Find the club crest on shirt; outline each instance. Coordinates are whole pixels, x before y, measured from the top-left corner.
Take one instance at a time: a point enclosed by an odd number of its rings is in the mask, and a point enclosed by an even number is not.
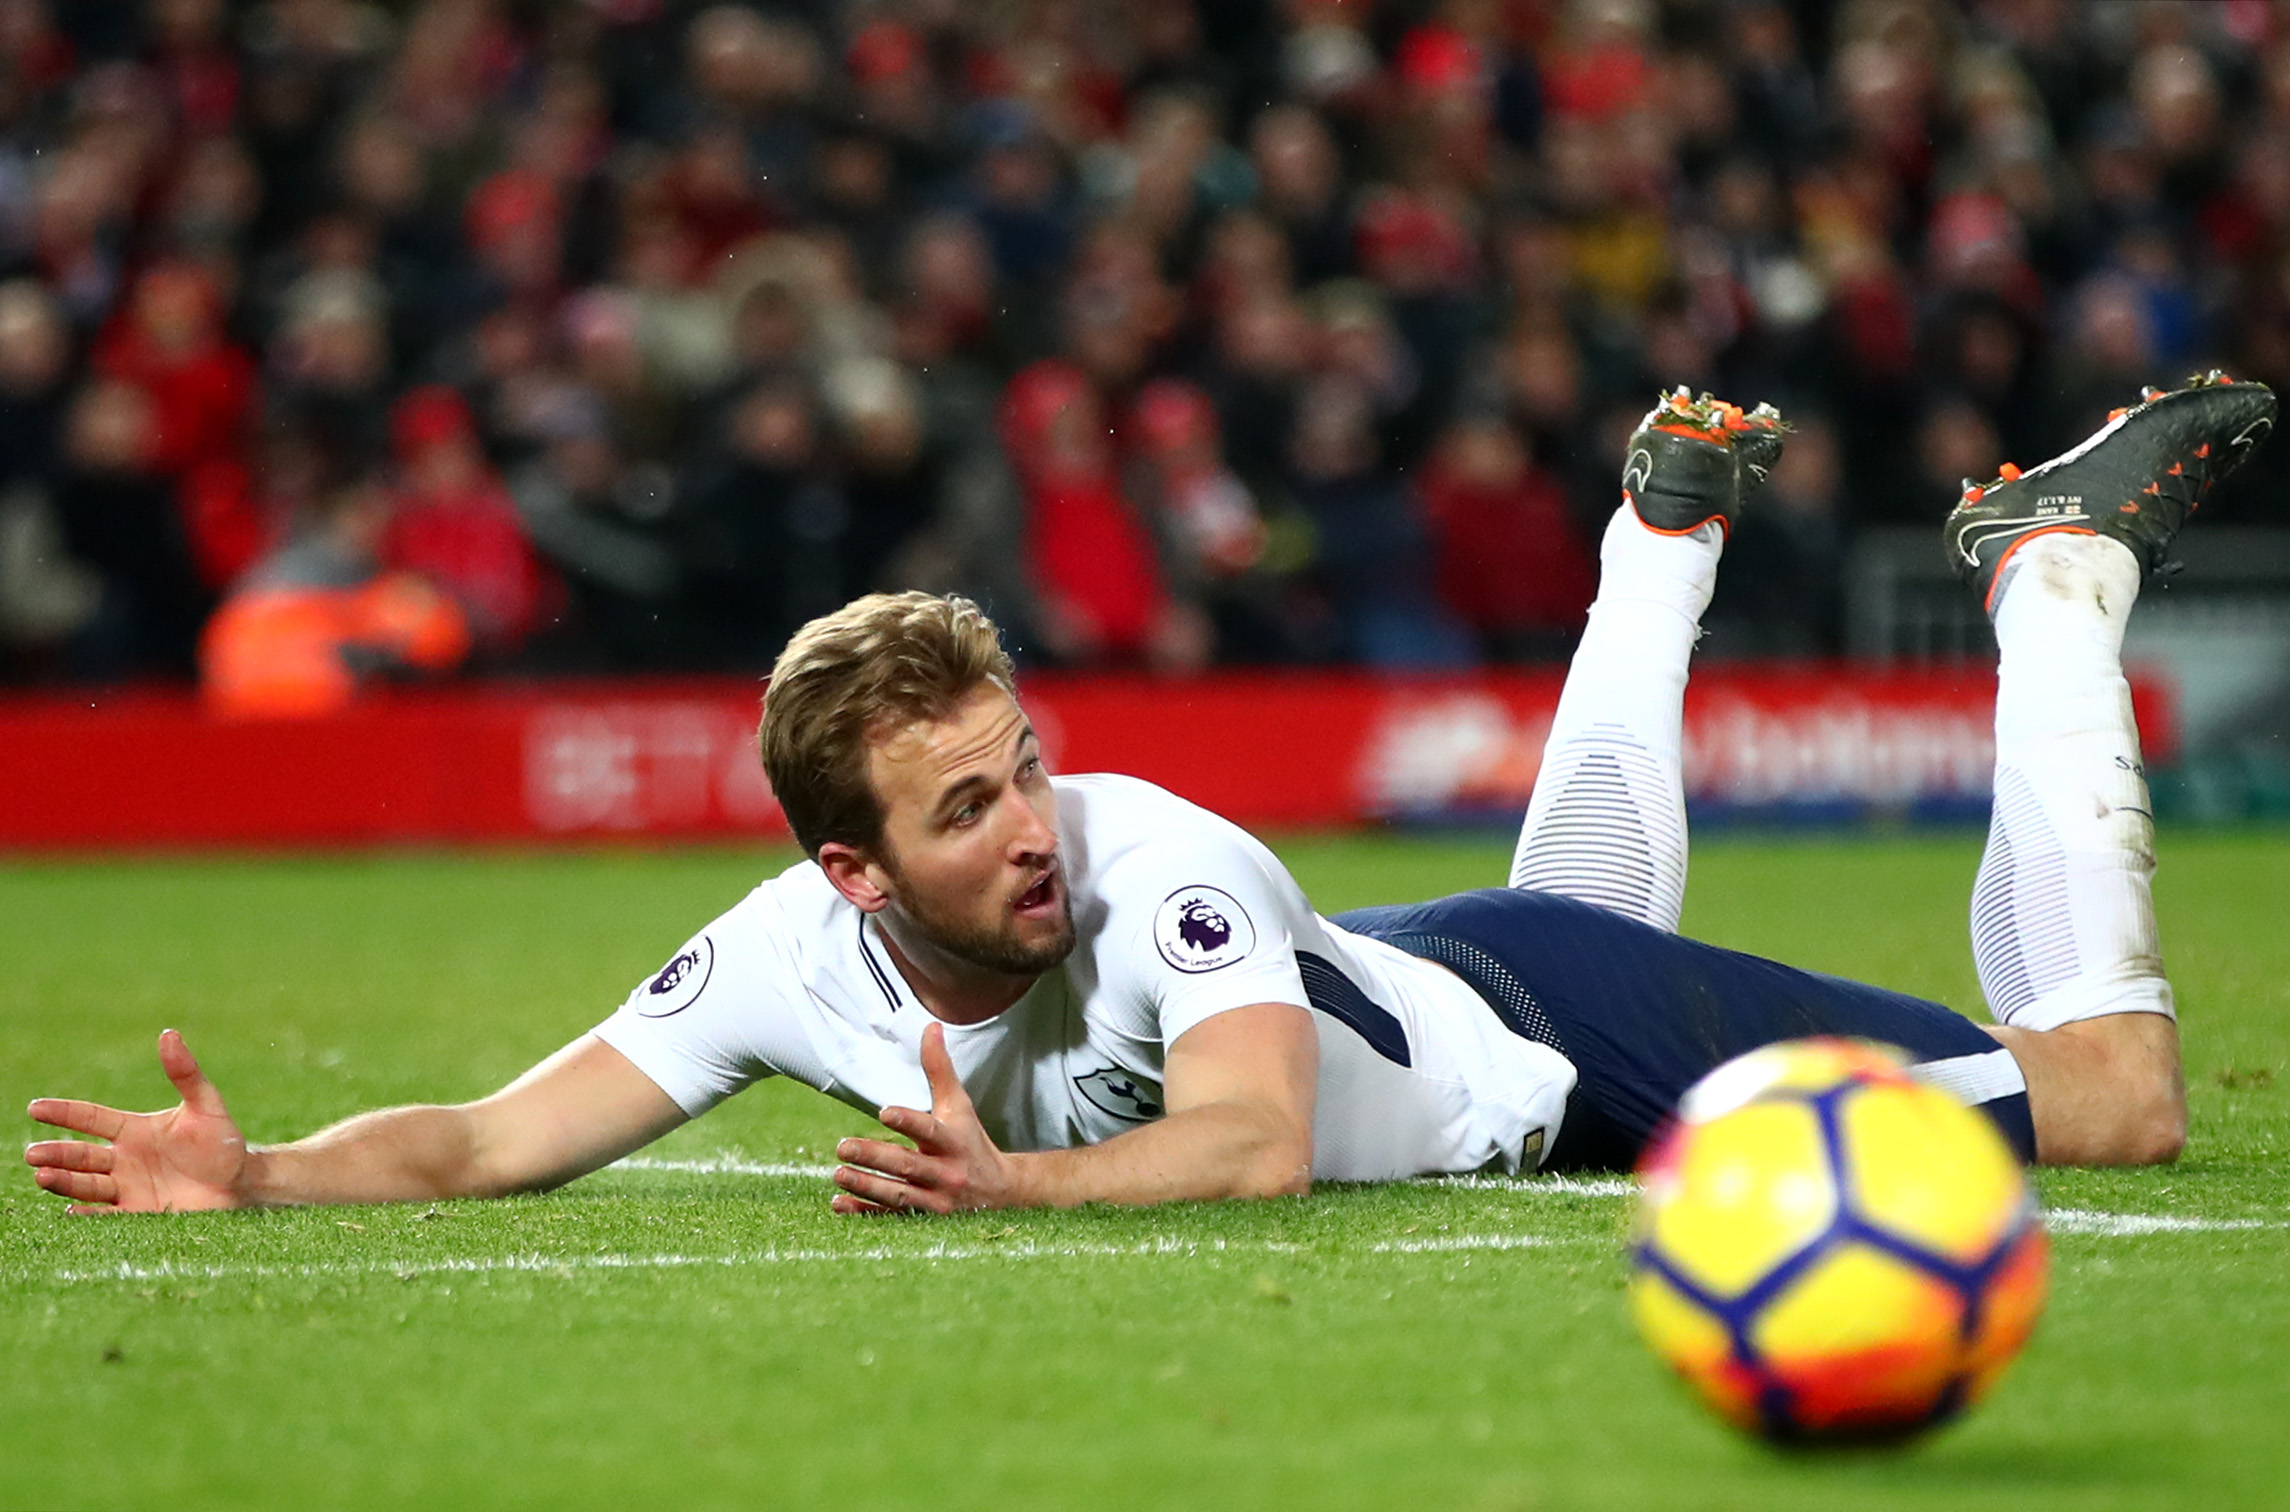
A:
[[[713,949],[711,939],[704,933],[672,959],[636,993],[636,1013],[646,1018],[663,1018],[681,1011],[697,999],[712,975]]]
[[[1078,1089],[1093,1106],[1116,1118],[1132,1122],[1144,1122],[1159,1118],[1165,1111],[1161,1101],[1161,1088],[1150,1082],[1108,1066],[1074,1078]]]
[[[1194,885],[1178,889],[1167,897],[1157,911],[1154,927],[1156,945],[1164,959],[1180,972],[1197,973],[1214,970],[1245,959],[1253,951],[1256,940],[1252,921],[1236,900],[1223,890],[1204,885]]]

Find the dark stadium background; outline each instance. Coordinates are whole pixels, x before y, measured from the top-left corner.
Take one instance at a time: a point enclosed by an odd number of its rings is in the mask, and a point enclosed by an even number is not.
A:
[[[745,750],[757,682],[791,627],[863,590],[917,586],[978,596],[1007,629],[1060,760],[1141,770],[1258,823],[1515,812],[1594,573],[1624,435],[1665,386],[1780,403],[1797,429],[1772,489],[1730,542],[1689,727],[1689,784],[1700,807],[1809,815],[1961,813],[1983,801],[1991,643],[1940,564],[1936,524],[1962,482],[2055,453],[2147,384],[2209,367],[2290,380],[2290,8],[2262,3],[2076,5],[2060,0],[1477,0],[691,4],[681,0],[0,0],[0,776],[14,793],[0,844],[768,832],[775,818]],[[2130,647],[2166,811],[2223,818],[2290,809],[2290,564],[2279,445],[2221,490],[2182,547],[2192,570],[2151,593]]]
[[[1964,904],[1982,847],[1975,819],[1991,788],[1994,645],[1937,539],[1961,479],[2044,458],[2149,384],[2208,369],[2290,383],[2290,0],[0,0],[0,1120],[28,1145],[34,1096],[163,1107],[153,1035],[181,1030],[256,1144],[295,1138],[366,1108],[483,1098],[596,1022],[708,920],[793,856],[753,747],[761,677],[791,624],[872,586],[966,590],[1007,625],[1053,766],[1147,775],[1264,833],[1326,913],[1502,882],[1633,424],[1669,385],[1781,404],[1798,426],[1783,470],[1730,544],[1687,703],[1692,938],[1978,1010]],[[2191,1143],[2170,1171],[2038,1171],[2055,1257],[2048,1315],[2023,1360],[1962,1427],[1906,1454],[1768,1455],[1703,1414],[1634,1338],[1623,1297],[1630,1184],[1538,1176],[1333,1187],[1300,1201],[999,1213],[889,1226],[837,1219],[823,1161],[870,1118],[777,1077],[643,1153],[545,1198],[75,1221],[19,1167],[0,1187],[0,1506],[218,1508],[1208,1508],[2012,1512],[2280,1507],[2289,1481],[2290,830],[2165,823],[2155,904],[2183,1022]],[[2133,618],[2129,663],[2158,809],[2168,820],[2290,817],[2290,442],[2277,440],[2214,496]],[[1383,819],[1484,822],[1477,834],[1301,833]]]

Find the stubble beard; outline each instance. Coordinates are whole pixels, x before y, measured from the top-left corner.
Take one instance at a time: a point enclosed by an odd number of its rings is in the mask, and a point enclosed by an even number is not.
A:
[[[1059,966],[1073,951],[1077,938],[1073,921],[1071,895],[1061,887],[1056,933],[1049,939],[1031,944],[1019,938],[1007,924],[1000,929],[983,927],[972,921],[940,913],[924,892],[911,887],[894,860],[886,859],[886,868],[900,885],[900,905],[923,939],[937,950],[975,967],[1010,976],[1037,976]]]

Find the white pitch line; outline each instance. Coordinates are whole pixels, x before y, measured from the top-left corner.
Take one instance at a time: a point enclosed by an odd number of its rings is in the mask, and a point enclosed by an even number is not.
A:
[[[2286,1221],[2259,1219],[2214,1219],[2168,1215],[2114,1213],[2077,1209],[2048,1209],[2042,1216],[2051,1232],[2078,1236],[2131,1237],[2165,1233],[2205,1233],[2281,1229],[2290,1226]]]
[[[1370,1253],[1415,1254],[1494,1250],[1507,1250],[1544,1247],[1556,1242],[1545,1236],[1528,1234],[1508,1235],[1468,1235],[1434,1239],[1385,1241],[1368,1246]]]
[[[1625,1177],[1586,1178],[1561,1175],[1533,1175],[1507,1176],[1480,1174],[1422,1176],[1409,1183],[1467,1190],[1496,1190],[1530,1195],[1541,1194],[1600,1197],[1633,1196],[1639,1189],[1635,1180]]]
[[[718,1255],[597,1253],[557,1256],[539,1254],[295,1265],[138,1263],[122,1261],[110,1268],[53,1271],[49,1279],[64,1284],[198,1280],[351,1278],[388,1275],[402,1280],[431,1275],[510,1273],[565,1274],[582,1271],[637,1271],[712,1267],[738,1269],[804,1264],[1017,1261],[1108,1258],[1197,1258],[1216,1255],[1426,1255],[1539,1248],[1570,1241],[1529,1233],[1490,1233],[1379,1241],[1357,1250],[1319,1250],[1310,1245],[1280,1241],[1198,1241],[1165,1237],[1125,1245],[1096,1243],[937,1244],[915,1249],[876,1247],[861,1249],[767,1249]],[[2167,1234],[2281,1230],[2290,1222],[2262,1219],[2217,1219],[2058,1208],[2044,1215],[2053,1233],[2114,1238]]]
[[[718,1155],[697,1159],[675,1160],[636,1156],[627,1157],[606,1168],[631,1170],[713,1175],[728,1174],[778,1177],[827,1178],[837,1167],[825,1164],[761,1163],[730,1155]]]
[[[538,1273],[695,1268],[700,1267],[743,1268],[841,1262],[890,1263],[1117,1258],[1198,1258],[1211,1255],[1288,1255],[1312,1252],[1309,1245],[1279,1241],[1240,1243],[1218,1240],[1202,1242],[1167,1237],[1126,1245],[1082,1243],[1063,1244],[933,1245],[918,1249],[769,1249],[720,1255],[660,1254],[520,1255],[305,1265],[183,1265],[170,1261],[148,1264],[125,1262],[95,1270],[56,1270],[50,1279],[62,1283],[258,1279],[317,1279],[388,1275],[402,1280],[432,1274]],[[1500,1250],[1538,1247],[1555,1242],[1541,1235],[1471,1235],[1423,1241],[1397,1241],[1369,1246],[1367,1252],[1408,1254],[1452,1250]]]

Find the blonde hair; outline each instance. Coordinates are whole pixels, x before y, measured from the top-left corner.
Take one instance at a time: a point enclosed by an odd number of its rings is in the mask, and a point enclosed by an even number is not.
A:
[[[828,841],[871,848],[880,838],[885,814],[868,774],[868,740],[919,720],[943,719],[983,683],[1014,693],[1014,670],[995,627],[978,605],[967,598],[912,592],[867,595],[798,629],[773,665],[757,739],[766,775],[800,845],[814,860]]]

